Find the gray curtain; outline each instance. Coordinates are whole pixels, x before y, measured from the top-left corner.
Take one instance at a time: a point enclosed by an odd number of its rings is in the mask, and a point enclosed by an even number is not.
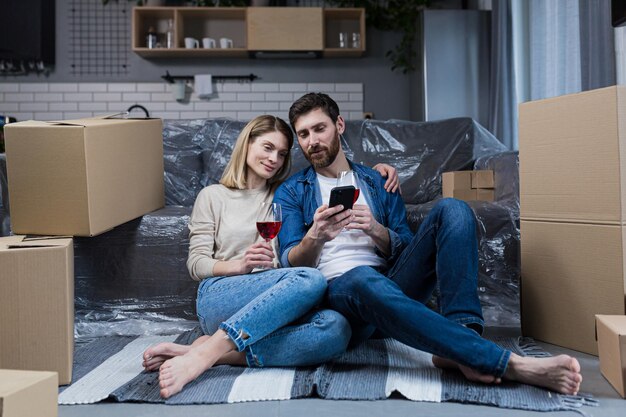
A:
[[[513,49],[513,36],[510,0],[499,0],[492,4],[491,56],[490,85],[489,118],[488,129],[504,144],[511,149],[517,149],[517,101],[515,87],[515,79]]]
[[[579,0],[580,34],[581,91],[600,88],[616,84],[614,36],[614,31],[611,25],[611,0]]]
[[[531,100],[535,100],[567,94],[581,91],[580,39],[579,20],[579,0],[529,0],[529,32],[530,86]]]
[[[493,30],[493,57],[496,68],[492,68],[494,86],[492,116],[494,124],[489,127],[510,148],[517,149],[517,103],[574,93],[616,84],[615,57],[615,37],[611,22],[611,1],[606,0],[495,0],[493,4],[494,23]],[[516,85],[514,94],[505,94],[500,83],[507,79],[507,66],[513,72],[508,83]],[[505,42],[514,52],[514,58],[508,61],[507,51],[502,49]],[[507,127],[508,122],[513,128]]]
[[[611,10],[610,0],[531,0],[529,6],[530,59],[531,67],[530,82],[531,100],[551,97],[603,87],[615,84],[614,32],[611,23]]]

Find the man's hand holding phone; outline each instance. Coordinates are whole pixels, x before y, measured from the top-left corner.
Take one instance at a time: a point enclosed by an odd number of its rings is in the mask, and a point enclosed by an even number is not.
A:
[[[357,196],[356,193],[356,188],[351,185],[346,186],[342,186],[334,187],[331,191],[329,202],[329,207],[334,207],[338,205],[343,205],[343,210],[352,209]]]
[[[313,224],[307,233],[310,238],[324,243],[332,240],[353,220],[352,209],[344,209],[343,205],[340,204],[330,208],[328,205],[323,205],[318,208],[314,215],[314,220]]]

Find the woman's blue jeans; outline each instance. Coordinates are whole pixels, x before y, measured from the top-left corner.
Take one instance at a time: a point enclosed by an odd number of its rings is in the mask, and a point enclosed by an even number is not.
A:
[[[442,199],[430,212],[391,270],[385,275],[370,267],[357,267],[331,281],[328,288],[328,300],[330,307],[344,315],[351,324],[353,334],[351,344],[357,344],[371,336],[377,328],[386,335],[415,348],[449,359],[483,373],[502,377],[511,353],[480,336],[484,323],[477,291],[478,259],[475,218],[471,208],[464,202],[453,199]],[[437,287],[439,313],[431,310],[425,304],[431,296]]]
[[[323,300],[327,287],[326,280],[320,272],[311,268],[282,268],[244,275],[207,278],[200,283],[197,299],[197,311],[201,328],[205,334],[212,334],[219,329],[226,331],[239,351],[244,351],[248,365],[252,367],[277,366],[304,366],[318,364],[329,360],[345,352],[351,336],[350,323],[340,314],[331,310],[312,310]]]

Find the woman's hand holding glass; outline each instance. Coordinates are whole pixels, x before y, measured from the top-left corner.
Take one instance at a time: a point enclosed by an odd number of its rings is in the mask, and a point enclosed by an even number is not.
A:
[[[258,268],[267,269],[273,268],[275,256],[270,242],[263,242],[259,242],[252,245],[248,248],[244,254],[244,256],[240,261],[240,274],[247,274]]]

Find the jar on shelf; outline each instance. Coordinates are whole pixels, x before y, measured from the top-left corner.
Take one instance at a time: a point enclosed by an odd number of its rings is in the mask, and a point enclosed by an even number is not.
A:
[[[157,47],[157,34],[153,26],[150,26],[148,32],[146,39],[146,44],[148,48],[152,49]]]
[[[166,46],[166,48],[170,49],[175,47],[174,42],[174,38],[173,40],[174,34],[173,19],[169,19],[168,21],[168,25],[167,29],[165,42]]]

